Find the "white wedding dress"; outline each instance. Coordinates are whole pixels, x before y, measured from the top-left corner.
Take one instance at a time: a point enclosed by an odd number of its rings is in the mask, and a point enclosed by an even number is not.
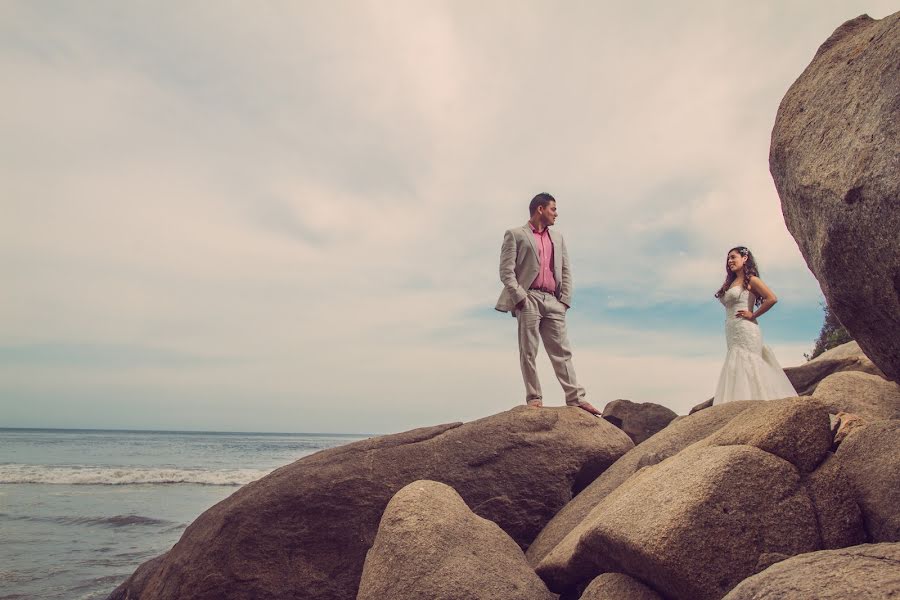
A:
[[[762,335],[758,324],[734,315],[740,310],[753,310],[756,296],[742,286],[738,285],[727,290],[720,298],[725,307],[725,329],[727,348],[727,353],[720,375],[713,402],[714,405],[736,400],[768,400],[796,396],[796,392],[770,349],[763,344]]]

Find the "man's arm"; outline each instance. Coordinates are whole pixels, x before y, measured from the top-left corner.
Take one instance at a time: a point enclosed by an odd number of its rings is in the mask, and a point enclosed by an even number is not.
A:
[[[515,268],[517,255],[517,243],[511,230],[507,230],[504,235],[504,238],[501,250],[499,270],[500,281],[508,291],[515,305],[519,305],[526,298],[527,294],[526,290],[518,283],[515,272]]]
[[[564,239],[561,239],[560,247],[562,259],[561,270],[560,295],[559,299],[567,308],[571,306],[572,300],[573,285],[570,267],[569,259]]]

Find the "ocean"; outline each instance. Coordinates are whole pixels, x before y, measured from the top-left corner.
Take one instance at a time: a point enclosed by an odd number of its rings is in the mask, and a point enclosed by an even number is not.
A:
[[[278,467],[315,452],[368,437],[358,435],[25,429],[0,429],[0,600],[25,599],[95,600],[104,598],[143,562],[168,550],[180,537],[186,526],[206,509],[229,496],[242,485],[259,478]]]

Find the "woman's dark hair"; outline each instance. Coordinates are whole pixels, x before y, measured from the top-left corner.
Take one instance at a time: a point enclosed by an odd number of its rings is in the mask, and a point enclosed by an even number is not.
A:
[[[555,198],[548,193],[543,192],[536,195],[531,201],[529,207],[529,212],[530,216],[533,216],[539,207],[548,205],[551,202],[555,202]]]
[[[742,256],[747,258],[743,268],[744,276],[742,287],[748,290],[750,289],[750,278],[753,276],[759,277],[759,271],[755,260],[751,251],[746,246],[738,246],[729,250],[727,254],[725,263],[726,277],[724,282],[714,296],[719,299],[731,286],[737,277],[735,273],[728,268],[728,255],[733,251],[737,252]],[[757,295],[754,306],[759,306],[763,299]]]

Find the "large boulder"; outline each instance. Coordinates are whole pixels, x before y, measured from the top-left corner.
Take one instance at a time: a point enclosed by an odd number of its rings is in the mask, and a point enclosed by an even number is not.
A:
[[[665,597],[682,600],[717,600],[742,580],[787,557],[821,548],[814,509],[794,465],[766,451],[747,445],[702,447],[695,445],[656,465],[643,469],[607,496],[536,568],[553,592],[570,589],[602,572],[623,572],[646,582]]]
[[[770,151],[770,170],[779,194],[786,223],[811,271],[816,277],[831,309],[873,362],[894,382],[900,379],[900,245],[897,241],[900,228],[900,76],[896,70],[900,60],[900,12],[876,21],[864,15],[844,23],[821,46],[812,61],[782,99],[773,129]]]
[[[479,600],[485,598],[504,600],[554,600],[557,596],[550,592],[528,564],[520,547],[496,524],[473,513],[455,490],[444,484],[431,481],[416,481],[402,488],[389,502],[382,517],[373,547],[368,551],[356,600],[419,600],[423,598],[434,600]]]
[[[581,595],[579,600],[663,600],[661,596],[652,589],[624,573],[604,573],[595,578],[587,587]]]
[[[858,428],[851,432],[838,448],[834,458],[851,484],[861,510],[870,541],[877,542],[900,542],[900,420],[874,422]]]
[[[740,417],[733,419],[727,424],[698,443],[702,446],[717,445],[717,446],[746,444],[759,448],[782,458],[804,472],[812,472],[825,458],[832,444],[829,414],[826,407],[813,397],[794,397],[763,402],[741,413]]]
[[[748,408],[760,405],[763,401],[736,401],[714,407],[678,420],[623,456],[570,502],[548,523],[529,547],[526,554],[530,563],[535,566],[580,523],[604,498],[641,468],[656,464],[676,454],[691,444],[703,439],[724,426]]]
[[[900,386],[896,383],[868,373],[847,371],[829,375],[819,385],[813,395],[827,406],[831,413],[847,412],[861,417],[867,420],[900,419]]]
[[[900,597],[900,543],[882,543],[861,545],[837,550],[826,550],[796,556],[773,565],[764,571],[743,581],[726,596],[723,600],[767,600],[779,598],[792,599],[814,598],[818,600],[877,600]]]
[[[602,417],[623,430],[633,441],[636,446],[666,427],[677,416],[675,412],[663,406],[652,403],[636,403],[629,400],[619,399],[608,403],[603,410]]]
[[[824,352],[817,357],[798,366],[784,368],[785,373],[798,394],[803,396],[813,394],[820,382],[833,373],[849,371],[856,371],[878,376],[884,378],[884,373],[864,354],[857,341],[851,341]]]
[[[764,402],[750,408],[708,437],[696,443],[694,447],[733,445],[750,445],[766,451],[789,462],[797,468],[805,478],[804,484],[812,502],[817,522],[822,548],[836,548],[863,543],[866,538],[860,511],[851,488],[851,483],[838,462],[829,451],[832,446],[832,438],[828,408],[815,397],[795,397]]]
[[[476,514],[495,522],[524,549],[562,505],[634,445],[625,433],[606,422],[573,407],[535,409],[522,407],[466,424],[454,423],[370,439],[307,456],[242,488],[198,517],[185,531],[179,543],[147,569],[143,568],[113,592],[110,598],[207,599],[286,597],[301,599],[347,599],[356,595],[366,553],[375,537],[380,518],[391,497],[405,485],[423,478],[452,485]]]

